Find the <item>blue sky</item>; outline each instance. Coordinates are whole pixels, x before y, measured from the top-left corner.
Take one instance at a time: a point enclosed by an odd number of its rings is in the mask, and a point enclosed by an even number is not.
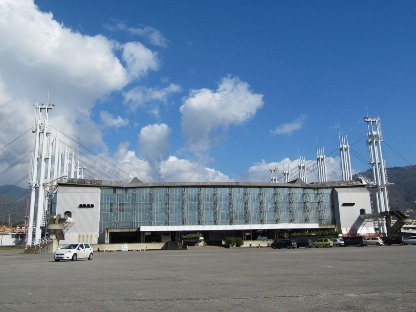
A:
[[[338,165],[338,134],[347,135],[353,150],[352,165],[355,172],[368,170],[365,137],[367,130],[363,116],[381,117],[385,144],[383,152],[389,167],[416,164],[415,130],[416,68],[416,3],[412,1],[183,1],[20,1],[4,0],[0,5],[0,102],[2,108],[0,145],[4,146],[31,126],[33,103],[50,101],[56,105],[49,117],[52,125],[124,170],[146,182],[161,181],[269,181],[271,164],[282,168],[283,163],[296,167],[298,155],[314,162],[317,147],[324,147],[327,155]],[[34,134],[27,134],[21,143],[1,151],[0,165],[2,172],[33,147]],[[27,164],[22,164],[13,175],[0,177],[0,184],[11,183],[15,177],[27,172]],[[339,179],[339,172],[329,167],[331,179]]]

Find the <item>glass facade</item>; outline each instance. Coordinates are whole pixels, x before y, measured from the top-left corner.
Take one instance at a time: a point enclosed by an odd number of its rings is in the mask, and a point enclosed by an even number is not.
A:
[[[321,225],[334,225],[335,221],[332,196],[332,188],[293,188],[271,187],[180,187],[169,186],[161,187],[121,188],[101,187],[100,228],[100,236],[104,234],[106,228],[138,228],[142,226],[172,226],[217,225],[272,224],[289,223],[300,224],[317,223]]]

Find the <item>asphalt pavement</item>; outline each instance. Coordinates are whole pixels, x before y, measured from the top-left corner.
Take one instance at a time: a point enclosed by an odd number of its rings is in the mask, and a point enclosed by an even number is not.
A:
[[[217,311],[378,311],[416,311],[415,286],[416,246],[394,246],[341,247],[304,249],[238,248],[229,249],[218,247],[193,247],[189,250],[159,251],[95,252],[93,260],[66,261],[54,262],[53,255],[22,254],[22,250],[0,250],[0,311]]]

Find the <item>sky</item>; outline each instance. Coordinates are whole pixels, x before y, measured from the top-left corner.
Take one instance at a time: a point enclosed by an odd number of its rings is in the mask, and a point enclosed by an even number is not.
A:
[[[49,113],[49,122],[53,127],[126,173],[145,182],[270,182],[270,166],[277,166],[280,176],[284,167],[289,167],[292,175],[296,175],[298,158],[303,156],[307,163],[315,163],[317,148],[323,149],[330,164],[327,168],[329,180],[340,180],[339,135],[347,136],[351,150],[351,161],[354,174],[369,169],[366,142],[367,127],[363,117],[380,117],[383,133],[383,154],[388,168],[416,164],[415,123],[416,104],[416,2],[412,1],[186,1],[104,1],[0,0],[0,185],[9,184],[27,185],[28,159],[21,160],[34,146],[34,134],[29,130],[33,125],[33,103],[52,103],[56,105]],[[316,173],[311,173],[308,182],[316,180]]]

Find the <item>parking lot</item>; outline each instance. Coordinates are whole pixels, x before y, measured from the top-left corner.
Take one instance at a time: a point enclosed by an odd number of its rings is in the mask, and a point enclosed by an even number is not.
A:
[[[380,247],[372,246],[362,247],[294,249],[250,248],[193,247],[189,250],[177,251],[150,251],[108,252],[95,253],[92,261],[85,260],[62,262],[54,262],[53,255],[36,255],[22,254],[20,250],[0,251],[0,311],[61,311],[65,310],[80,311],[288,311],[415,311],[415,288],[416,246],[405,246],[393,245]]]

